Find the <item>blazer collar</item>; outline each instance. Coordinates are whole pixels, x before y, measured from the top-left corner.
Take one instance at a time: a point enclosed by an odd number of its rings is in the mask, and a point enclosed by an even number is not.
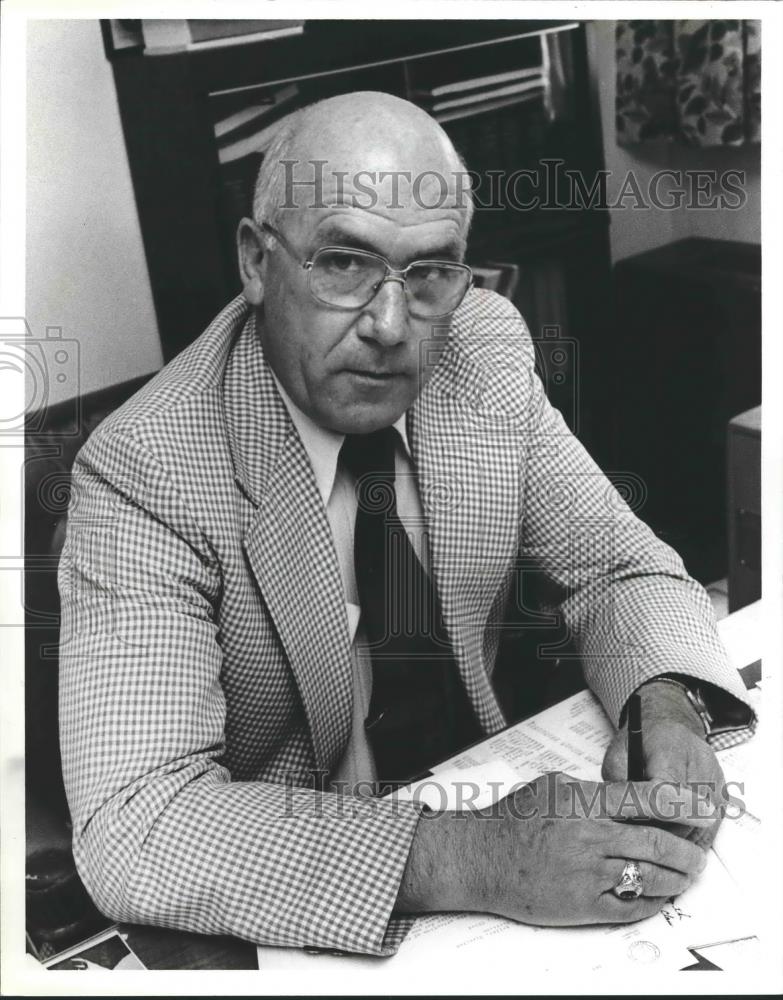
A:
[[[223,388],[223,401],[228,442],[236,481],[243,492],[257,508],[293,429],[289,416],[277,390],[271,371],[264,358],[257,332],[255,312],[251,309],[245,314],[236,334],[236,338],[225,368]]]
[[[474,389],[478,386],[484,391],[483,379],[457,351],[448,347],[440,365],[408,414],[409,437],[430,545],[431,570],[440,597],[443,615],[461,677],[479,721],[486,732],[495,732],[507,724],[493,689],[484,651],[485,628],[494,600],[503,587],[509,565],[495,553],[516,551],[518,460],[514,436],[495,435],[487,448],[486,425],[476,418]]]

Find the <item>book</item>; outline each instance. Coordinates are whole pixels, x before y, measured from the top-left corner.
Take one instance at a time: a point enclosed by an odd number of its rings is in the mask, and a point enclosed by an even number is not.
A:
[[[114,18],[108,20],[112,44],[115,51],[131,48],[144,46],[144,40],[141,19]]]
[[[540,73],[544,64],[544,56],[541,36],[531,35],[523,38],[507,39],[473,49],[468,60],[463,62],[459,56],[452,52],[439,53],[426,60],[413,62],[410,66],[411,86],[417,98],[434,99],[483,86],[498,85]]]
[[[144,41],[145,53],[153,54],[157,53],[164,54],[186,50],[191,43],[191,37],[186,20],[154,18],[141,20]]]
[[[283,20],[279,21],[262,20],[254,21],[219,21],[153,18],[141,20],[146,55],[159,55],[187,51],[227,47],[302,34],[304,29],[304,21]]]
[[[434,102],[431,107],[432,112],[445,111],[452,108],[456,108],[494,99],[536,90],[542,91],[544,86],[544,80],[539,74],[533,78],[490,89],[484,88],[477,91],[463,94],[458,97]]]
[[[516,69],[505,72],[433,87],[424,93],[434,98],[452,94],[475,90],[491,86],[505,84],[520,80],[541,76],[543,70],[542,66]]]
[[[275,105],[274,97],[270,95],[261,98],[259,103],[254,104],[242,109],[215,123],[214,130],[216,138],[221,139],[226,135],[230,141],[237,137],[230,134],[239,128],[254,120]]]
[[[282,119],[300,106],[302,99],[298,85],[294,83],[272,90],[268,90],[255,97],[254,103],[234,110],[213,125],[217,141],[219,161],[224,164],[254,153],[263,153],[271,142]],[[219,100],[213,105],[213,109],[220,106]]]
[[[434,113],[434,117],[440,124],[457,119],[480,115],[513,105],[531,103],[542,103],[544,95],[544,89],[542,85],[536,89],[522,93],[486,99],[478,103]]]
[[[263,154],[269,147],[280,125],[279,120],[250,135],[225,146],[219,146],[218,151],[219,163],[224,164],[233,162],[255,154]]]
[[[247,36],[281,37],[282,33],[291,34],[298,34],[303,31],[304,20],[265,19],[189,19],[187,22],[193,43],[214,41],[220,39],[238,39]]]

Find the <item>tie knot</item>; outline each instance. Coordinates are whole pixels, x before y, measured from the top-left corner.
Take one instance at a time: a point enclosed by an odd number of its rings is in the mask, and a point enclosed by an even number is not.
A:
[[[345,466],[357,480],[368,474],[394,477],[394,456],[398,433],[394,427],[387,427],[368,434],[348,434],[341,448],[340,457]]]

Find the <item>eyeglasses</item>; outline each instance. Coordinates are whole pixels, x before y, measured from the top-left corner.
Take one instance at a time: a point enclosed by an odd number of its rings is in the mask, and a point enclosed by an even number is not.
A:
[[[350,310],[360,309],[369,304],[386,281],[398,281],[404,286],[410,314],[419,318],[434,319],[449,315],[455,311],[472,285],[473,276],[470,267],[461,263],[432,260],[414,261],[402,270],[394,269],[384,257],[373,252],[343,247],[329,246],[318,249],[309,260],[301,261],[286,237],[268,223],[262,223],[261,227],[277,239],[289,255],[308,272],[308,291],[317,301],[333,307]]]

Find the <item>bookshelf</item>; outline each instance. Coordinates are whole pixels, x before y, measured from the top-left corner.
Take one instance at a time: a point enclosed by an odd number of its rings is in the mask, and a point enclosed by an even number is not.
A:
[[[471,170],[485,177],[503,171],[541,171],[541,161],[561,161],[563,170],[577,171],[591,181],[603,167],[599,118],[590,100],[584,23],[557,21],[372,21],[323,20],[296,22],[244,22],[232,38],[226,28],[214,34],[206,22],[170,22],[145,33],[146,22],[101,22],[106,53],[112,64],[165,358],[170,359],[196,336],[239,287],[234,240],[236,221],[246,212],[265,138],[260,134],[286,111],[331,95],[362,89],[382,90],[416,102],[440,119]],[[542,175],[537,186],[524,187],[525,201],[537,196],[543,207],[524,211],[479,207],[474,218],[468,263],[504,262],[518,268],[515,297],[537,341],[543,375],[552,399],[584,440],[597,448],[604,394],[601,359],[608,323],[605,311],[611,296],[607,214],[598,208],[573,211],[558,207],[551,176]]]

